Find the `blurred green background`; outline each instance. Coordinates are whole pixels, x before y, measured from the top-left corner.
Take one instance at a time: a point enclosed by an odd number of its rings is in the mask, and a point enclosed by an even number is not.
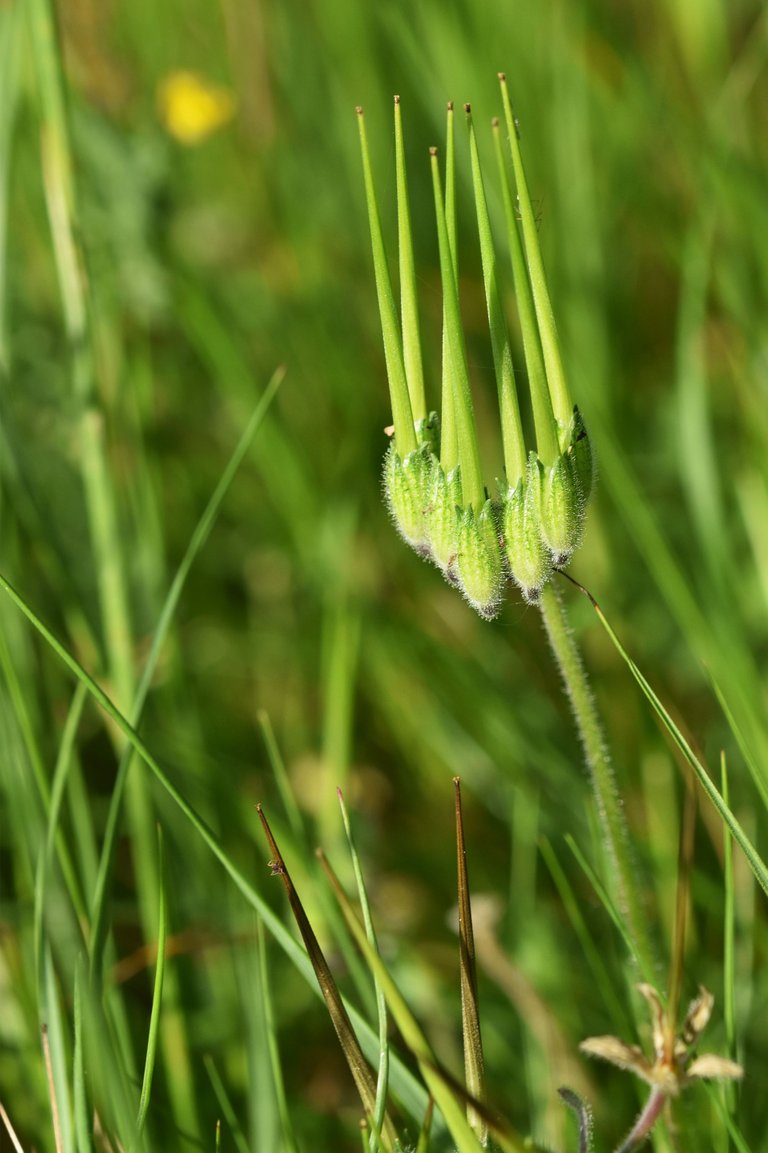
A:
[[[379,493],[389,414],[358,151],[355,105],[365,106],[385,229],[396,253],[391,95],[402,96],[428,373],[438,402],[441,302],[427,148],[443,139],[446,101],[472,102],[481,148],[492,165],[489,118],[499,112],[497,70],[509,76],[569,380],[595,443],[601,478],[573,575],[588,587],[712,771],[727,750],[734,809],[758,844],[765,843],[766,657],[768,650],[768,28],[764,6],[744,0],[500,3],[176,2],[61,0],[57,13],[61,49],[47,43],[43,0],[6,0],[0,7],[0,415],[2,419],[0,570],[128,713],[166,592],[194,528],[259,397],[278,364],[288,373],[191,572],[149,698],[142,731],[149,746],[267,899],[283,910],[254,811],[263,801],[344,984],[309,848],[319,841],[344,865],[335,789],[343,785],[356,825],[386,959],[448,1065],[460,1069],[457,947],[447,920],[455,892],[451,776],[463,777],[472,886],[498,899],[502,967],[480,973],[491,1092],[521,1130],[562,1148],[572,1135],[554,1092],[564,1080],[589,1093],[603,1149],[625,1132],[641,1100],[629,1076],[579,1059],[576,1044],[587,1035],[631,1029],[623,944],[564,840],[567,833],[595,860],[592,806],[577,739],[536,612],[511,597],[498,621],[486,625],[395,537]],[[157,1148],[211,1148],[220,1107],[204,1058],[216,1065],[250,1150],[282,1148],[258,1010],[255,916],[139,763],[133,764],[111,893],[114,980],[139,1054],[151,1004],[154,822],[165,827],[171,950],[163,1043],[148,1130]],[[53,1148],[39,1040],[32,931],[34,871],[46,829],[40,779],[50,780],[74,686],[53,654],[3,597],[0,787],[0,1095],[26,1148]],[[608,734],[647,892],[648,916],[662,958],[669,956],[682,776],[653,718],[583,597],[563,584]],[[268,950],[289,1103],[301,1149],[357,1149],[359,1105],[321,1004],[276,947]],[[120,741],[89,704],[76,735],[77,767],[61,819],[84,909],[59,916],[54,891],[46,919],[64,1017],[71,1009],[77,926],[85,933]],[[736,857],[736,1040],[747,1074],[736,1113],[746,1148],[767,1148],[768,1104],[759,1084],[767,1056],[764,902]],[[697,835],[685,997],[703,981],[718,998],[705,1049],[724,1053],[722,827],[703,801]],[[489,486],[500,470],[493,376],[464,138],[459,124],[460,285]],[[696,1088],[678,1106],[689,1148],[730,1148],[714,1094]],[[261,729],[268,716],[306,826],[306,843],[286,819]],[[66,263],[66,204],[71,160],[74,232],[85,273]],[[234,1148],[234,1126],[224,1124],[222,1149]],[[580,914],[567,912],[561,872]],[[713,680],[734,717],[728,725]]]

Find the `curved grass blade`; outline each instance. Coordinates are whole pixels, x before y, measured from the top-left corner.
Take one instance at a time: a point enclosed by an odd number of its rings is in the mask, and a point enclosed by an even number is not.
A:
[[[47,884],[53,860],[58,831],[59,818],[72,757],[73,747],[87,694],[84,686],[78,683],[67,715],[57,757],[48,804],[48,821],[44,849],[40,856],[36,873],[33,921],[36,963],[38,974],[38,984],[42,989],[43,955],[43,922],[47,891]],[[75,914],[80,914],[77,897],[70,892]]]
[[[335,1031],[339,1040],[369,1123],[375,1115],[377,1100],[376,1085],[369,1065],[365,1058],[337,986],[286,866],[263,811],[262,806],[258,804],[257,811],[272,854],[271,871],[282,878],[290,906],[310,959]],[[394,1153],[397,1134],[392,1122],[385,1116],[381,1127],[385,1147],[390,1153]]]
[[[162,828],[158,825],[157,831],[158,845],[158,875],[159,908],[157,952],[151,1011],[144,1071],[137,1120],[137,1138],[143,1131],[150,1100],[159,1035],[160,1017],[165,966],[165,951],[167,932],[167,901],[163,873],[164,858]]]
[[[73,1115],[77,1153],[93,1153],[93,1145],[91,1133],[90,1114],[86,1086],[86,1078],[84,1054],[82,991],[82,982],[88,975],[81,955],[75,971],[73,1015],[74,1038],[73,1061]]]
[[[372,1153],[379,1147],[379,1134],[385,1118],[389,1073],[388,1019],[386,1001],[380,983],[374,973],[373,977],[378,1017],[378,1029],[380,1053],[376,1089],[376,1102],[372,1122],[372,1129],[370,1147]],[[367,936],[373,948],[378,952],[378,946],[362,869],[354,841],[348,812],[341,790],[337,788],[337,794],[355,878],[357,890]]]
[[[314,973],[309,959],[269,906],[233,862],[207,824],[173,784],[142,738],[103,690],[61,643],[5,577],[0,573],[0,587],[48,644],[58,657],[123,733],[161,786],[188,820],[249,905],[257,911],[287,956],[313,989],[317,989]],[[392,1063],[392,1089],[409,1114],[420,1121],[427,1106],[427,1094],[412,1073],[396,1058]],[[349,1014],[368,1051],[378,1053],[378,1039],[359,1012],[350,1005]]]
[[[383,962],[368,941],[364,927],[359,920],[343,888],[322,851],[318,850],[318,856],[329,879],[351,932],[372,972],[376,974],[384,991],[392,1015],[408,1047],[415,1058],[431,1096],[440,1111],[456,1145],[458,1153],[475,1153],[482,1148],[465,1115],[465,1105],[470,1103],[483,1114],[493,1132],[498,1147],[506,1153],[521,1153],[528,1146],[500,1119],[491,1115],[489,1110],[479,1101],[471,1101],[465,1088],[439,1064],[428,1041]]]
[[[222,1079],[210,1055],[205,1055],[203,1059],[204,1065],[223,1116],[229,1128],[231,1136],[239,1153],[250,1153],[249,1146],[240,1126],[233,1106],[228,1096]],[[221,1122],[217,1121],[216,1137],[218,1146],[220,1142],[221,1128]]]
[[[257,918],[256,926],[260,979],[259,983],[263,1016],[278,1112],[282,1129],[283,1142],[287,1153],[298,1153],[298,1145],[294,1135],[292,1122],[286,1094],[277,1042],[277,1032],[274,1017],[269,971],[267,961],[266,938],[261,918]]]
[[[463,1042],[466,1085],[470,1095],[481,1102],[485,1101],[485,1074],[478,999],[476,957],[472,921],[471,904],[464,832],[460,779],[454,777],[457,866],[458,918],[460,947],[460,974]],[[483,1145],[487,1144],[488,1134],[486,1122],[471,1104],[467,1106],[467,1119]]]
[[[285,369],[278,368],[266,386],[193,532],[165,599],[154,634],[152,644],[133,703],[131,718],[133,728],[138,728],[163,646],[190,570],[199,553],[207,541],[229,488],[285,376]],[[91,978],[101,974],[107,930],[107,896],[118,832],[120,815],[127,777],[134,750],[130,740],[122,754],[110,802],[92,907]]]
[[[615,647],[629,668],[633,676],[685,759],[693,770],[700,784],[744,853],[757,881],[768,897],[768,869],[762,859],[705,768],[696,756],[682,733],[638,667],[626,651],[595,599],[584,586],[572,581],[589,599],[601,623]]]

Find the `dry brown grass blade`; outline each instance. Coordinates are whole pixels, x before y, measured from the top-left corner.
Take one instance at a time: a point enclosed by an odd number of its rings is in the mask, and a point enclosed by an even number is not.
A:
[[[460,779],[454,777],[457,860],[457,880],[460,951],[460,976],[465,1077],[467,1089],[471,1096],[481,1102],[485,1100],[485,1075],[477,987],[477,971],[471,909],[471,904],[464,834]],[[471,1104],[467,1110],[467,1118],[482,1144],[486,1144],[488,1136],[487,1124]]]
[[[261,805],[257,805],[257,811],[268,842],[272,856],[269,866],[273,875],[281,876],[292,911],[319,984],[325,1003],[361,1100],[368,1125],[373,1122],[376,1099],[376,1084],[372,1071],[365,1058],[336,984],[288,871]],[[388,1153],[394,1153],[397,1136],[393,1123],[386,1116],[380,1137],[383,1146]]]

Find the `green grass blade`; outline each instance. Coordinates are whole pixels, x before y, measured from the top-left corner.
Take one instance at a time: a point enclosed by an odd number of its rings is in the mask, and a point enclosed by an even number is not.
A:
[[[418,1063],[422,1075],[436,1106],[441,1112],[459,1153],[475,1153],[482,1148],[465,1115],[467,1092],[439,1064],[427,1039],[376,951],[369,942],[365,930],[330,865],[322,853],[317,852],[344,914],[345,919],[372,973],[376,974],[386,997],[390,1010],[406,1044]],[[498,1145],[506,1153],[521,1153],[525,1145],[508,1127],[497,1119],[487,1116]],[[471,1102],[476,1108],[482,1109],[481,1102]]]
[[[262,1011],[278,1113],[281,1125],[283,1141],[286,1153],[299,1153],[292,1120],[291,1111],[286,1092],[277,1040],[277,1029],[267,956],[266,937],[261,919],[257,919],[257,939],[259,970],[259,985]]]
[[[371,1153],[375,1153],[379,1146],[379,1136],[385,1119],[389,1077],[389,1064],[388,1017],[386,999],[377,977],[373,973],[378,1019],[378,1031],[380,1052],[377,1075],[376,1092],[376,1102],[372,1120],[372,1131],[370,1145]],[[349,851],[353,867],[357,891],[367,937],[373,949],[378,952],[377,940],[361,864],[354,840],[348,811],[340,788],[337,795]]]
[[[124,734],[160,784],[190,823],[248,903],[255,909],[292,962],[313,988],[316,984],[312,967],[305,953],[297,944],[278,918],[237,867],[204,821],[173,784],[143,740],[103,690],[62,645],[1,573],[0,586],[75,677],[83,683],[92,697]],[[422,1118],[426,1106],[427,1095],[400,1061],[393,1063],[392,1088],[412,1116]],[[350,1015],[355,1026],[364,1038],[368,1050],[378,1053],[378,1040],[359,1013],[350,1007]]]
[[[486,1093],[484,1061],[479,1009],[476,956],[472,920],[471,904],[460,783],[457,776],[454,780],[457,863],[458,923],[460,947],[460,977],[465,1078],[467,1089],[473,1099],[484,1102]],[[467,1108],[467,1119],[482,1145],[487,1145],[488,1133],[486,1122],[470,1104]]]
[[[157,825],[158,851],[157,859],[160,872],[158,879],[158,887],[160,896],[155,970],[155,975],[143,1078],[136,1124],[138,1137],[143,1132],[150,1103],[159,1036],[162,998],[166,959],[167,917],[167,905],[166,888],[163,877],[164,861],[162,827]]]
[[[24,8],[20,2],[3,6],[0,10],[0,107],[4,111],[0,121],[0,378],[8,372],[10,367],[10,353],[8,327],[8,282],[7,278],[8,258],[9,192],[12,168],[11,161],[11,150],[15,132],[21,74],[21,63],[23,58]]]
[[[573,837],[568,833],[565,837],[566,843],[576,859],[603,907],[608,914],[623,940],[630,955],[633,955],[633,941],[626,922],[614,903],[608,891],[599,878],[597,873]],[[649,967],[643,967],[642,962],[638,961],[643,980],[650,983],[654,971]]]
[[[723,824],[723,880],[724,886],[723,935],[723,1011],[728,1057],[736,1060],[736,1014],[735,1007],[736,985],[735,950],[735,922],[736,904],[735,899],[733,837],[728,826]],[[721,752],[721,790],[724,803],[729,806],[729,778],[725,753]],[[725,1096],[728,1104],[732,1109],[735,1095],[733,1085],[727,1084]]]
[[[600,989],[600,996],[611,1018],[616,1024],[617,1032],[629,1033],[632,1028],[632,1023],[615,989],[615,985],[603,960],[603,956],[587,926],[568,876],[560,863],[550,842],[544,837],[540,845],[540,851],[559,894],[563,907],[578,938],[591,973],[594,987]]]
[[[335,981],[281,854],[260,804],[257,809],[272,855],[271,867],[273,874],[281,876],[291,909],[311,962],[335,1031],[351,1073],[368,1122],[374,1117],[377,1098],[376,1086],[369,1065],[365,1058]],[[389,1153],[394,1153],[396,1132],[391,1122],[385,1118],[382,1130],[385,1146]]]
[[[269,716],[264,710],[260,710],[257,716],[272,773],[294,838],[299,845],[305,843],[307,836],[302,816],[296,800],[296,796],[289,779],[284,760],[277,743]]]
[[[134,729],[139,726],[158,663],[191,568],[209,537],[233,480],[284,378],[284,371],[281,367],[272,376],[258,402],[193,532],[166,596],[154,633],[151,648],[139,683],[131,714]],[[125,787],[133,753],[130,741],[122,753],[112,794],[99,864],[98,878],[92,901],[91,956],[91,975],[101,974],[107,933],[108,893]]]
[[[225,1122],[229,1128],[229,1134],[233,1140],[239,1153],[251,1153],[248,1142],[238,1121],[234,1107],[228,1095],[223,1081],[210,1055],[205,1055],[202,1060]],[[220,1139],[220,1123],[217,1123],[217,1145]]]
[[[79,684],[76,688],[65,723],[54,773],[49,804],[45,846],[40,856],[36,876],[34,916],[34,937],[39,979],[41,979],[44,952],[43,923],[46,906],[47,887],[59,826],[59,819],[69,772],[72,762],[74,745],[87,694],[85,686]],[[70,893],[74,910],[79,916],[82,905],[78,890],[74,895]]]
[[[664,706],[623,646],[597,603],[589,593],[585,590],[601,623],[617,650],[624,660],[641,689],[687,762],[693,770],[699,782],[742,850],[761,888],[768,896],[768,869],[754,846],[714,783]]]
[[[73,1087],[72,1091],[75,1137],[77,1153],[93,1153],[93,1143],[91,1129],[91,1114],[86,1087],[87,1079],[84,1051],[84,1028],[82,998],[82,982],[87,979],[87,972],[82,956],[78,961],[75,972],[73,1015],[74,1045],[73,1052]]]
[[[41,1030],[45,1062],[48,1079],[54,1139],[56,1153],[74,1153],[74,1139],[67,1064],[67,1048],[66,1027],[61,1007],[51,949],[46,941],[43,947],[42,966],[42,990],[40,998],[40,1009],[44,1014]]]

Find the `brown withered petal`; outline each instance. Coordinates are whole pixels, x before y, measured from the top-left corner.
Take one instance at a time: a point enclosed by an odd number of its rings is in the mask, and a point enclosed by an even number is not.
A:
[[[686,1071],[686,1079],[720,1079],[737,1080],[742,1078],[744,1074],[743,1068],[733,1061],[710,1054],[703,1054],[695,1059]]]
[[[681,1032],[681,1036],[686,1045],[692,1045],[704,1030],[710,1019],[714,1003],[714,997],[704,986],[699,987],[699,996],[690,1004]]]
[[[630,1071],[649,1083],[653,1084],[654,1069],[639,1046],[628,1045],[615,1037],[609,1035],[584,1039],[579,1046],[582,1052],[609,1062],[620,1068]]]

